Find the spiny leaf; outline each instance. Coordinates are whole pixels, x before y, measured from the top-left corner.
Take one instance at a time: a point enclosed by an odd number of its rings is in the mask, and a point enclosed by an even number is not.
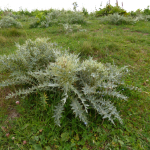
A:
[[[78,99],[73,99],[71,103],[72,108],[71,108],[75,114],[75,116],[81,118],[79,119],[85,123],[89,122],[88,121],[87,118],[85,114],[85,112],[82,108],[82,105],[76,100]]]
[[[55,105],[54,114],[55,115],[53,115],[55,123],[59,126],[60,126],[60,118],[62,117],[62,113],[64,108],[64,104],[63,103],[59,103],[56,107]]]
[[[82,103],[85,108],[86,113],[88,113],[88,107],[89,105],[85,103],[86,101],[86,99],[82,97],[82,95],[83,94],[79,93],[79,91],[72,87],[72,89],[75,93],[75,95],[76,93],[79,99],[80,99]]]

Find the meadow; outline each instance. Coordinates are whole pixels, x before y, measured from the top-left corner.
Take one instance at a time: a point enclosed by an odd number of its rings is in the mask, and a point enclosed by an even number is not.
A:
[[[87,150],[91,149],[104,150],[146,150],[150,149],[150,27],[150,12],[149,7],[142,12],[137,11],[128,13],[117,7],[110,7],[113,11],[106,14],[105,10],[94,12],[89,14],[85,8],[80,12],[63,10],[45,10],[41,11],[37,10],[30,12],[26,10],[21,10],[17,12],[10,10],[0,10],[0,92],[0,150],[10,150],[70,150]],[[81,111],[86,111],[87,102],[83,103],[90,97],[99,93],[99,98],[110,101],[118,111],[122,120],[122,124],[118,119],[111,120],[108,116],[105,119],[99,112],[93,100],[92,104],[88,111],[88,125]],[[90,72],[86,71],[94,64],[101,66],[104,64],[103,75],[107,74],[107,68],[112,67],[113,78],[111,75],[104,78],[103,86],[93,90],[89,85],[96,85],[99,80],[95,77],[87,79],[87,84],[83,84],[76,82],[76,77],[73,78],[74,72],[82,74],[77,74],[79,79],[83,74],[83,79]],[[47,66],[50,62],[48,56],[42,55],[34,56],[36,63],[32,66],[32,57],[25,56],[22,60],[18,58],[26,55],[28,45],[31,51],[43,49],[49,54],[43,47],[49,47],[55,50],[55,54],[59,49],[56,64],[52,56],[52,66]],[[66,81],[70,83],[70,87],[60,79],[64,79],[57,70],[66,67],[72,74]],[[62,82],[61,88],[55,88],[59,85],[53,85],[53,91],[48,91],[45,85],[48,80],[53,81]],[[124,83],[119,82],[120,76],[117,76],[122,71],[119,71],[126,66],[127,70],[126,74],[122,76]],[[82,108],[79,112],[77,112],[72,99],[79,99],[77,105],[83,104]],[[59,112],[59,108],[55,106],[61,101],[66,101],[63,111]],[[114,86],[114,93],[109,93],[109,89],[108,84],[113,82],[118,82],[110,86]],[[21,76],[21,71],[28,69],[28,76]],[[85,75],[82,68],[77,68],[78,63],[85,66]],[[47,77],[48,69],[49,68],[53,71],[51,75]],[[21,64],[24,59],[28,60],[26,65]],[[33,89],[32,86],[35,81],[37,89]],[[16,92],[24,88],[28,89],[25,91]],[[33,78],[32,84],[26,82]],[[64,114],[56,117],[57,112]],[[66,97],[66,90],[71,89]],[[47,62],[41,65],[40,61]],[[40,69],[46,65],[45,70]],[[65,67],[60,63],[65,62]],[[77,90],[81,91],[82,95],[79,94]],[[32,77],[25,80],[25,77]],[[116,76],[118,81],[114,81]],[[107,67],[108,63],[112,65]],[[62,68],[58,67],[59,63]],[[117,15],[114,11],[118,11]],[[38,43],[42,42],[42,46]],[[85,64],[88,63],[89,68]],[[77,89],[73,89],[72,85]],[[47,38],[47,41],[42,39]],[[90,83],[89,79],[93,80]],[[45,45],[49,43],[52,45]],[[106,107],[105,110],[110,109]],[[116,113],[112,115],[115,117]],[[101,89],[106,91],[100,91]]]

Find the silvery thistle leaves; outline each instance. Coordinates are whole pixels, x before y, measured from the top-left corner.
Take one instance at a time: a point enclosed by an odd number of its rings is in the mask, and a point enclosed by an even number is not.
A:
[[[78,55],[72,54],[67,51],[62,51],[52,43],[48,43],[48,39],[44,38],[40,39],[39,38],[34,41],[28,39],[25,44],[21,45],[17,45],[17,51],[13,54],[6,56],[0,56],[0,63],[3,66],[2,71],[8,70],[10,74],[9,78],[1,83],[0,84],[0,88],[12,85],[21,85],[18,90],[13,93],[11,93],[6,97],[9,98],[20,96],[26,96],[30,94],[38,92],[42,93],[40,100],[44,108],[46,108],[46,102],[47,98],[45,94],[48,91],[54,92],[60,94],[61,97],[57,105],[54,110],[54,115],[53,115],[55,123],[60,126],[61,122],[62,113],[64,110],[64,105],[69,102],[72,110],[75,114],[75,117],[79,117],[80,120],[86,125],[88,125],[88,109],[92,108],[96,110],[98,114],[102,116],[104,120],[106,118],[113,123],[117,118],[122,124],[122,119],[121,119],[117,110],[113,103],[113,100],[121,100],[127,100],[127,97],[120,92],[116,90],[120,85],[125,85],[122,79],[126,73],[128,73],[127,67],[118,68],[117,66],[109,64],[103,64],[92,59],[92,57],[83,61],[80,60]]]

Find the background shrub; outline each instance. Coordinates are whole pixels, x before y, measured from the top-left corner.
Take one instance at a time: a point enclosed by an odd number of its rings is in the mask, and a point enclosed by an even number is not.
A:
[[[37,15],[36,16],[36,20],[34,21],[30,24],[30,28],[37,27],[44,27],[42,28],[48,27],[54,25],[59,25],[60,23],[67,24],[85,24],[86,22],[84,18],[84,15],[82,13],[74,12],[70,12],[62,10],[62,11],[57,10],[53,10],[53,11],[49,13],[46,16],[44,13],[40,13]]]
[[[126,11],[118,6],[113,6],[109,4],[107,4],[106,7],[105,6],[102,10],[101,7],[99,11],[96,11],[96,17],[102,16],[106,16],[110,14],[113,14],[118,13],[119,15],[123,15],[127,13]]]
[[[0,20],[0,27],[3,28],[8,28],[13,27],[18,28],[22,28],[22,24],[14,19],[13,17],[6,16],[4,17]]]
[[[68,16],[68,22],[71,24],[85,24],[86,22],[84,18],[83,14],[77,13],[78,12],[70,14]]]
[[[100,18],[101,22],[104,23],[112,24],[117,25],[128,24],[132,24],[136,23],[136,20],[131,18],[132,17],[126,17],[122,16],[117,13],[115,13],[115,14],[103,17],[104,18]]]
[[[143,13],[146,15],[150,15],[150,11],[149,6],[145,9],[144,9]]]

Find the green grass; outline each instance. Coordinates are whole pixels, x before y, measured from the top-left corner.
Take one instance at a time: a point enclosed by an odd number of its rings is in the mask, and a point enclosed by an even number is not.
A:
[[[23,29],[0,29],[0,55],[9,54],[15,52],[15,42],[22,44],[28,39],[35,39],[38,37],[46,37],[50,38],[50,41],[55,42],[63,49],[68,49],[70,52],[79,53],[83,59],[91,56],[95,59],[104,63],[113,63],[121,67],[125,65],[129,67],[130,73],[125,79],[125,82],[130,85],[136,86],[142,89],[142,92],[134,91],[130,91],[122,86],[123,93],[129,97],[127,101],[115,101],[118,110],[119,110],[124,122],[122,126],[118,121],[115,126],[106,120],[103,120],[96,112],[92,110],[89,112],[90,116],[90,122],[88,128],[77,118],[73,116],[69,105],[65,107],[65,112],[61,121],[63,126],[57,127],[54,123],[54,119],[52,118],[53,108],[59,99],[59,95],[55,95],[47,92],[49,107],[44,111],[38,102],[38,95],[33,95],[23,99],[16,98],[18,99],[5,100],[4,98],[11,90],[15,90],[16,87],[11,87],[3,89],[0,89],[0,131],[0,149],[4,150],[7,149],[44,150],[55,149],[65,150],[72,149],[80,149],[84,150],[93,149],[103,149],[128,150],[133,149],[146,150],[150,149],[150,68],[150,22],[138,22],[134,25],[120,25],[122,26],[100,24],[98,20],[89,20],[89,24],[82,25],[82,29],[86,29],[86,32],[74,32],[66,33],[62,31],[60,26],[52,26],[48,28],[39,28],[29,29],[29,19],[25,22],[21,22],[23,25]],[[7,78],[8,73],[1,73],[0,80],[1,81]],[[16,105],[15,101],[20,101],[20,105]],[[9,133],[9,138],[5,135]],[[23,144],[23,140],[28,143]],[[14,141],[11,137],[15,137]]]

